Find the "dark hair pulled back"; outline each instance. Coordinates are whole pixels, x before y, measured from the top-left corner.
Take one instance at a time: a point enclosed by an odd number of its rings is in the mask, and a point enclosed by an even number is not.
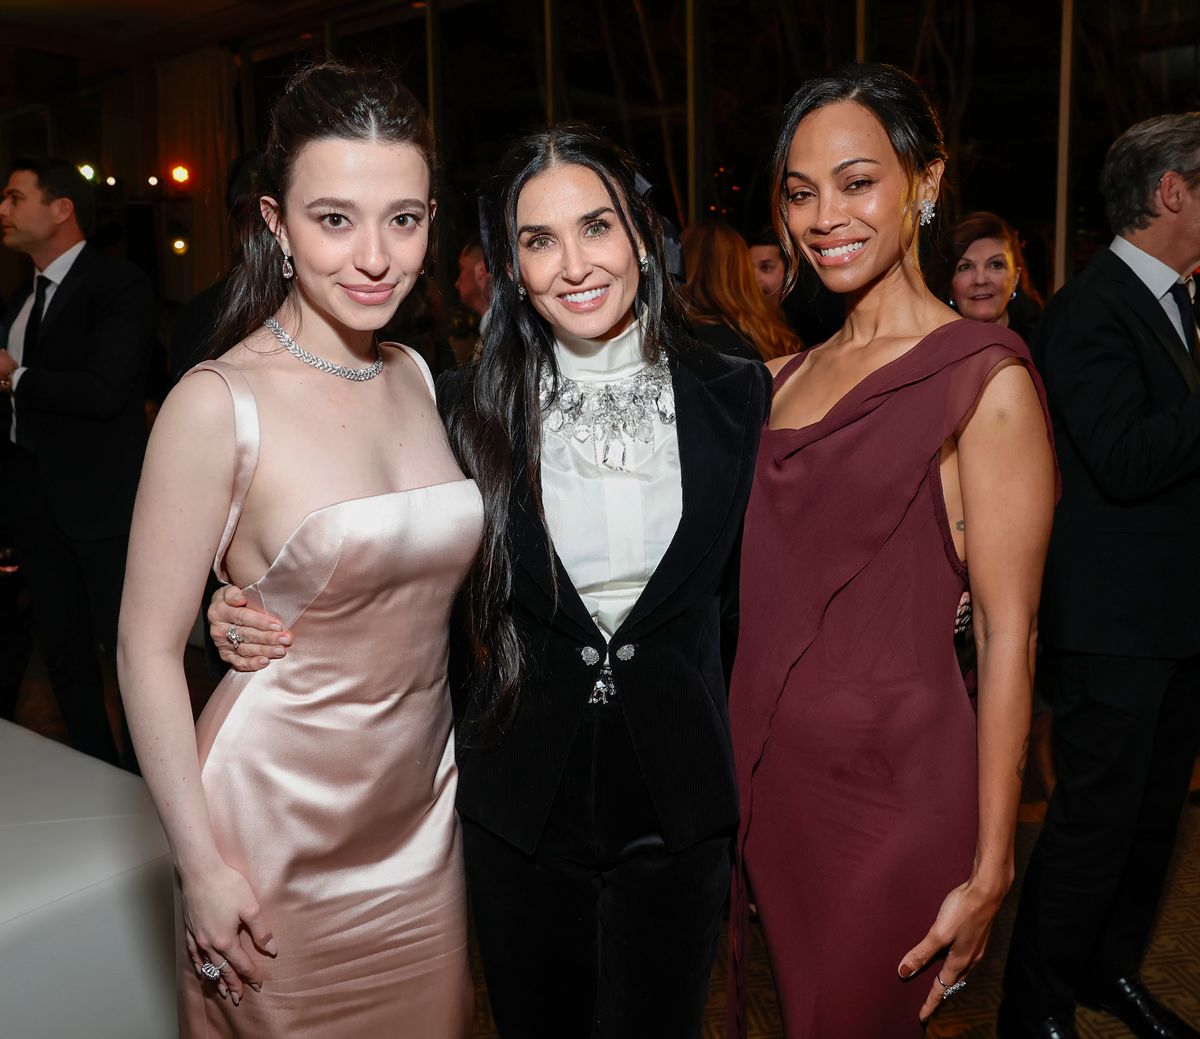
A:
[[[270,316],[278,312],[298,291],[293,280],[284,280],[280,271],[284,257],[277,241],[261,216],[259,202],[265,196],[277,201],[282,215],[298,155],[307,144],[319,140],[335,139],[412,145],[420,151],[430,168],[434,169],[433,137],[425,112],[391,67],[379,64],[350,64],[328,61],[303,67],[293,75],[272,108],[270,131],[256,176],[252,205],[245,206],[239,229],[243,254],[227,285],[223,310],[213,335],[212,357],[219,356],[252,334]]]
[[[474,656],[475,687],[471,694],[496,731],[503,732],[516,716],[525,659],[511,604],[512,562],[506,531],[514,490],[525,481],[549,547],[540,491],[541,413],[538,382],[544,369],[557,379],[553,331],[528,300],[518,296],[521,269],[516,208],[523,188],[531,179],[555,167],[578,165],[597,174],[635,254],[647,257],[636,294],[635,309],[644,327],[643,350],[648,362],[684,347],[690,340],[681,302],[667,272],[661,219],[640,190],[635,161],[600,133],[583,124],[563,123],[522,138],[509,148],[485,196],[489,267],[494,276],[492,300],[481,358],[469,375],[470,383],[447,418],[451,441],[463,469],[476,481],[484,500],[485,516],[482,548],[466,585],[465,600]]]
[[[799,123],[807,115],[830,104],[845,101],[853,101],[870,111],[881,123],[903,168],[914,182],[936,160],[946,161],[947,155],[940,120],[927,95],[911,76],[893,65],[850,63],[828,74],[805,81],[788,103],[773,158],[772,219],[787,265],[783,295],[791,290],[798,276],[797,264],[803,261],[788,231],[786,178],[788,154]],[[944,207],[939,205],[933,225],[926,231],[935,240]]]

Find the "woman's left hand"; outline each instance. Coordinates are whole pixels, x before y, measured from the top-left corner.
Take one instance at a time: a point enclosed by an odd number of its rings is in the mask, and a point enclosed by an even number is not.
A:
[[[897,970],[902,979],[910,980],[946,949],[946,957],[939,971],[931,981],[930,991],[919,1012],[921,1023],[926,1022],[945,998],[946,991],[964,978],[969,970],[982,959],[993,922],[1004,896],[991,891],[986,891],[974,878],[952,890],[943,902],[933,925],[922,941],[905,955]]]

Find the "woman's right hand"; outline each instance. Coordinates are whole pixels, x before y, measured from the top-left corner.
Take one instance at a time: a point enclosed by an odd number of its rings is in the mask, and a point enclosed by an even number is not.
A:
[[[244,983],[258,991],[262,989],[263,975],[257,959],[245,949],[240,931],[247,932],[255,948],[272,957],[278,954],[272,933],[262,917],[258,901],[244,877],[223,862],[181,882],[187,951],[194,967],[207,984],[202,968],[208,962],[221,969],[221,977],[214,982],[221,996],[231,998],[236,1007],[244,996]]]
[[[249,608],[242,589],[227,584],[215,591],[207,611],[211,637],[223,661],[237,672],[253,672],[263,669],[274,659],[283,658],[292,641],[291,633],[285,630],[278,618]],[[235,628],[238,639],[236,644],[229,639],[230,627]]]

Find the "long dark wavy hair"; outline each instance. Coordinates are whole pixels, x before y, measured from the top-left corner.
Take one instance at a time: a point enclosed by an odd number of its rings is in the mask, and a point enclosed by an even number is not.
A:
[[[261,215],[259,203],[264,196],[276,199],[282,216],[297,157],[305,145],[324,138],[413,145],[422,153],[433,175],[434,165],[433,137],[423,108],[402,84],[393,68],[378,64],[347,65],[333,60],[301,68],[293,75],[272,108],[270,132],[257,174],[252,203],[244,207],[238,230],[241,242],[241,259],[232,272],[224,297],[224,306],[213,334],[211,356],[218,356],[244,340],[287,303],[295,304],[296,283],[282,277],[283,252]]]
[[[936,160],[946,161],[947,154],[940,120],[927,95],[911,76],[893,65],[850,63],[828,74],[805,81],[788,103],[774,154],[771,203],[773,226],[781,244],[787,268],[782,295],[786,296],[798,278],[798,264],[804,262],[788,231],[786,178],[788,153],[799,123],[805,116],[827,105],[842,101],[852,101],[866,108],[878,118],[910,180],[915,180]],[[946,205],[938,204],[933,225],[919,233],[930,241],[936,241]]]
[[[553,329],[518,292],[521,268],[517,235],[517,204],[524,186],[550,168],[575,165],[591,170],[603,184],[635,256],[644,253],[647,269],[640,275],[634,307],[644,329],[643,352],[649,363],[690,345],[682,304],[666,271],[662,227],[658,214],[638,188],[638,175],[634,160],[601,134],[584,124],[564,123],[519,139],[508,151],[485,195],[489,266],[494,275],[493,292],[481,358],[469,375],[469,385],[448,417],[450,439],[461,466],[476,481],[483,498],[485,514],[482,548],[467,581],[464,596],[474,657],[473,701],[491,723],[492,735],[504,733],[515,718],[526,660],[511,605],[512,563],[507,526],[514,491],[522,481],[528,486],[547,545],[552,549],[540,494],[541,411],[539,401],[539,378],[544,369],[557,381]]]

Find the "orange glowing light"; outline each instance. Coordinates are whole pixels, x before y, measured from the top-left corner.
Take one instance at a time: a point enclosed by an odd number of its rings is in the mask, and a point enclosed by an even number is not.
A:
[[[182,165],[177,165],[171,169],[171,177],[177,183],[182,184],[187,182],[190,178],[190,172],[186,166]]]

